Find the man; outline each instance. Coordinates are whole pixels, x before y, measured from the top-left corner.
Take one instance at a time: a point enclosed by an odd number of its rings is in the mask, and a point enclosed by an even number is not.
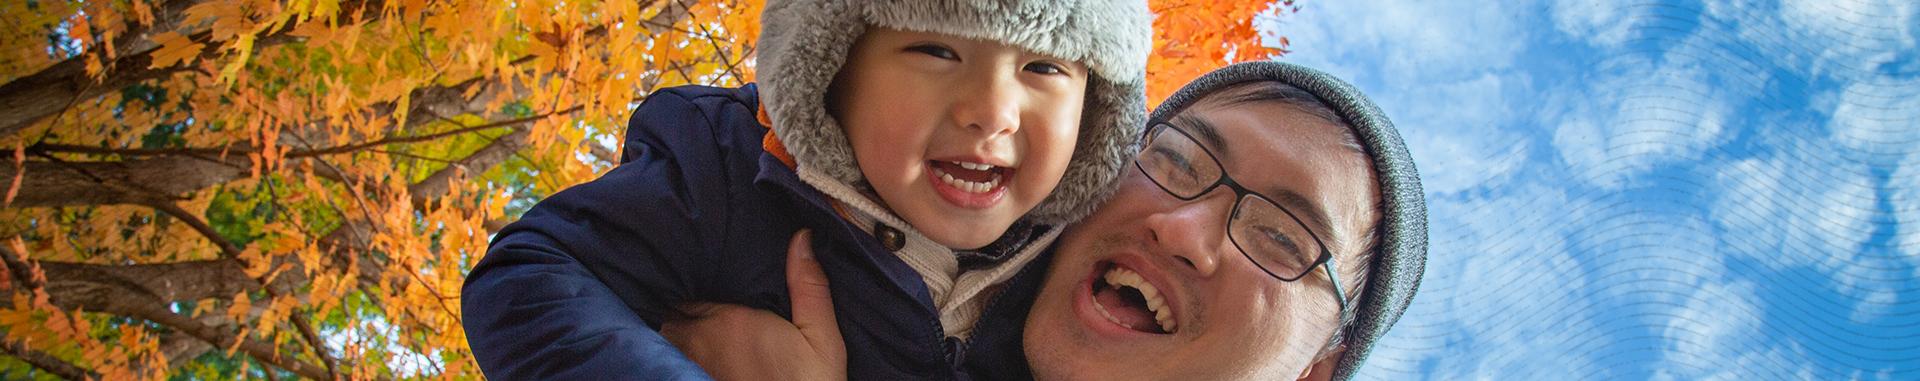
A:
[[[1352,88],[1321,73],[1288,64],[1265,62],[1229,66],[1194,81],[1157,110],[1136,165],[1113,198],[1061,239],[1049,277],[1028,318],[1025,348],[1036,376],[1041,378],[1270,379],[1342,376],[1355,370],[1373,341],[1395,321],[1411,297],[1424,263],[1424,209],[1413,165],[1388,121]]]
[[[1354,88],[1323,73],[1290,64],[1255,61],[1222,68],[1187,85],[1156,110],[1135,167],[1125,175],[1112,199],[1063,235],[1052,257],[1043,277],[1017,276],[1000,295],[1014,304],[1031,305],[1021,342],[1010,346],[991,334],[975,344],[1025,348],[1025,361],[985,361],[1009,366],[972,368],[978,378],[1103,379],[1348,379],[1358,369],[1372,345],[1401,315],[1417,287],[1425,257],[1425,205],[1413,164],[1389,121]],[[719,375],[776,375],[799,368],[834,368],[838,345],[829,304],[803,245],[797,244],[788,277],[795,296],[793,324],[769,313],[730,307],[699,306],[701,319],[670,323],[664,332],[691,357]],[[1004,311],[1000,319],[982,319],[981,330],[995,333],[996,324],[1019,324],[1018,311]]]

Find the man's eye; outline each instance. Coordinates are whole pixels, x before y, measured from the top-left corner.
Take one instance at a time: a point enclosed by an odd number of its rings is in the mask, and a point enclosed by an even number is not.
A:
[[[1257,225],[1247,229],[1257,236],[1252,237],[1261,251],[1283,255],[1290,257],[1302,257],[1302,251],[1294,237],[1289,236],[1284,230],[1274,228],[1268,225]]]
[[[1187,183],[1197,182],[1199,176],[1187,156],[1172,150],[1164,148],[1155,148],[1153,153],[1163,158],[1162,161],[1169,170],[1169,174],[1179,176],[1179,178],[1170,180],[1177,180]]]
[[[947,47],[936,45],[926,44],[928,45],[916,45],[908,47],[907,50],[924,54],[942,59],[959,60],[957,53]]]
[[[1059,65],[1045,62],[1035,62],[1024,65],[1023,70],[1034,73],[1051,75],[1056,74],[1066,74],[1066,69]]]

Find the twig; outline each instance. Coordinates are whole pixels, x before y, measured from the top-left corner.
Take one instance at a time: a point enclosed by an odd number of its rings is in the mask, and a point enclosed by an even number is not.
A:
[[[214,229],[203,220],[175,204],[171,202],[161,201],[148,202],[148,206],[161,211],[185,223],[219,247],[224,257],[237,260],[243,249],[241,249]],[[246,265],[241,262],[242,267]]]

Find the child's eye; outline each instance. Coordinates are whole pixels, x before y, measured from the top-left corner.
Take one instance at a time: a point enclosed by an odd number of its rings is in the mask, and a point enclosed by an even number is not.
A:
[[[1023,70],[1039,74],[1046,74],[1050,75],[1055,74],[1066,74],[1066,68],[1056,64],[1044,62],[1035,62],[1027,64],[1023,67]]]
[[[953,50],[943,46],[928,44],[909,46],[906,50],[920,53],[939,58],[953,60],[958,60],[959,58]]]

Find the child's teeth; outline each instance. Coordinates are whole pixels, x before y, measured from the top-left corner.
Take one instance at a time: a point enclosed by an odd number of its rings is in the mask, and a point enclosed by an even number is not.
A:
[[[983,193],[993,189],[999,185],[1000,178],[996,173],[991,179],[986,182],[974,182],[956,178],[950,174],[936,169],[939,174],[940,179],[947,184],[957,189],[971,193]]]
[[[991,165],[983,164],[979,163],[961,162],[951,162],[963,168],[971,170],[979,170],[983,171],[994,167]]]

